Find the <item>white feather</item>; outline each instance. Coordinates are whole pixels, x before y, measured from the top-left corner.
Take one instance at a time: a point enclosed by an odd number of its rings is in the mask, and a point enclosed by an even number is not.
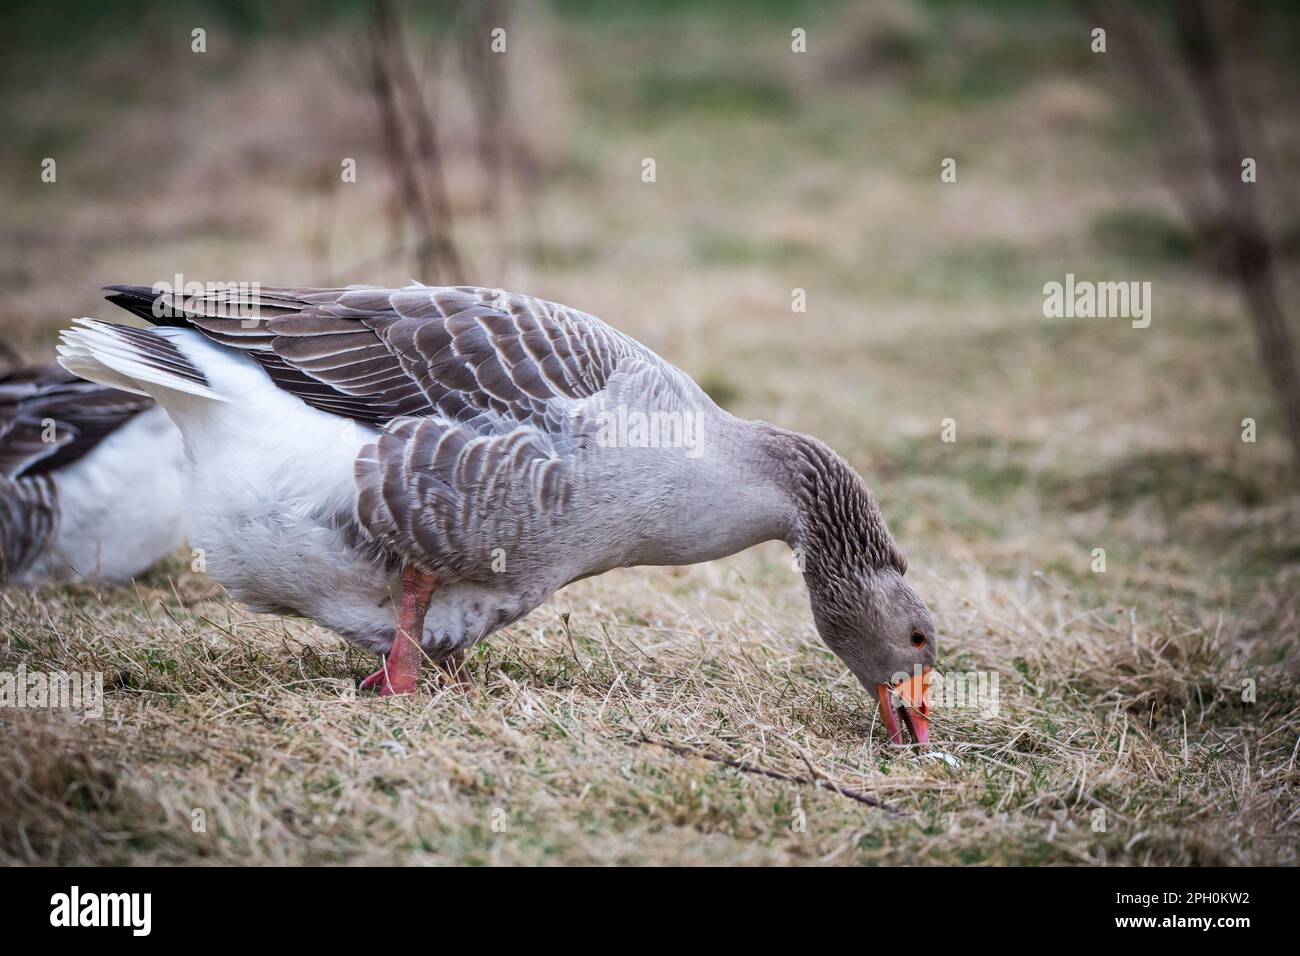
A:
[[[28,572],[29,579],[83,577],[123,582],[137,575],[181,544],[181,436],[161,409],[153,408],[141,413],[107,437],[84,458],[54,473],[59,511],[56,534],[42,562]]]
[[[112,325],[88,318],[74,319],[76,328],[62,331],[58,351],[60,364],[74,374],[91,381],[141,394],[154,394],[145,384],[157,386],[212,400],[225,400],[211,389],[148,363],[132,345],[114,332]]]

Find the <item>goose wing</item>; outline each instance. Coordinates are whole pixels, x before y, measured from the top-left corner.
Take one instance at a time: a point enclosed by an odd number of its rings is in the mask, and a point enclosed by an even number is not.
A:
[[[0,374],[0,475],[13,480],[54,471],[73,463],[91,451],[111,432],[154,404],[151,399],[80,380],[58,366],[24,366]]]
[[[53,534],[56,521],[56,509],[53,484],[46,475],[17,482],[0,475],[0,584],[21,573],[45,550]]]
[[[93,450],[107,435],[153,404],[152,400],[77,379],[58,366],[24,366],[8,349],[0,349],[0,582],[23,571],[49,543],[57,521],[56,491],[51,477],[59,469],[72,464]]]
[[[647,348],[590,315],[557,303],[483,287],[414,287],[400,288],[290,289],[235,286],[186,297],[138,286],[110,286],[108,299],[156,324],[191,326],[219,344],[248,351],[277,385],[317,409],[380,427],[407,416],[438,417],[455,423],[499,430],[502,421],[531,425],[562,439],[568,403],[600,393],[623,362],[632,359],[676,372]]]
[[[382,435],[357,458],[358,518],[369,534],[391,552],[446,576],[463,577],[486,565],[494,542],[525,540],[544,529],[572,503],[576,451],[594,444],[598,415],[622,402],[645,408],[709,402],[693,381],[641,344],[590,315],[557,303],[482,287],[412,287],[401,288],[291,289],[234,287],[187,297],[156,294],[147,287],[109,286],[110,300],[156,324],[190,326],[218,344],[247,351],[278,386],[316,409],[382,428]]]

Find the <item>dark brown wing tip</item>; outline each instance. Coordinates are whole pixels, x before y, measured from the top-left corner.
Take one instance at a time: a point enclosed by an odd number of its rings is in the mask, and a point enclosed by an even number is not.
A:
[[[172,314],[160,315],[155,312],[155,303],[160,296],[151,287],[131,285],[110,285],[102,287],[107,300],[133,314],[155,325],[166,326],[184,326],[188,324],[183,316],[178,314],[178,310],[167,310]]]

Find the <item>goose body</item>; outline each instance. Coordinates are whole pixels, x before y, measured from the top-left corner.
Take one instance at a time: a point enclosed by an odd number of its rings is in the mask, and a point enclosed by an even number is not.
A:
[[[257,609],[308,616],[360,646],[396,655],[395,639],[405,633],[435,660],[450,657],[526,614],[567,583],[620,566],[704,562],[777,537],[798,546],[806,534],[798,461],[851,474],[852,560],[902,579],[903,559],[858,477],[820,442],[727,414],[682,371],[595,317],[555,303],[493,289],[413,287],[223,291],[183,299],[138,287],[111,287],[111,300],[159,326],[147,331],[85,319],[63,335],[59,361],[78,376],[150,396],[166,409],[185,440],[186,533],[212,575],[238,599]]]
[[[307,616],[370,650],[386,652],[393,641],[403,541],[385,549],[372,531],[390,516],[386,501],[373,504],[381,512],[369,526],[359,516],[358,464],[370,468],[382,431],[309,407],[281,390],[245,356],[215,350],[187,330],[165,330],[228,401],[185,400],[170,406],[186,441],[187,537],[204,554],[208,571],[239,600],[258,610]],[[437,656],[463,649],[528,613],[567,583],[623,565],[692,563],[724,555],[777,535],[779,528],[748,520],[759,513],[764,488],[741,485],[735,459],[687,458],[684,451],[604,447],[592,441],[566,461],[570,471],[564,506],[542,507],[541,490],[505,460],[482,479],[501,483],[472,489],[480,500],[456,504],[458,524],[451,549],[420,553],[440,573],[441,584],[433,593],[421,643]],[[709,403],[706,429],[743,436],[743,425]],[[414,486],[402,488],[413,510],[424,504]],[[366,488],[382,494],[378,480]]]
[[[180,546],[180,494],[181,438],[164,412],[148,399],[79,380],[57,366],[24,366],[8,354],[0,354],[0,583],[29,586],[43,581],[87,578],[125,582]]]

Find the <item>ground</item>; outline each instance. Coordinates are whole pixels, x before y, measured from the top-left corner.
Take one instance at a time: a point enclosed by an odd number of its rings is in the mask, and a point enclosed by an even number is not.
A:
[[[439,82],[459,235],[478,281],[553,298],[599,315],[691,373],[730,411],[819,435],[855,464],[875,493],[938,625],[941,669],[998,676],[997,708],[937,707],[931,731],[943,760],[888,746],[871,700],[818,639],[788,549],[775,542],[706,566],[623,570],[571,586],[471,656],[472,693],[427,681],[418,697],[378,700],[354,690],[376,662],[310,622],[247,613],[179,552],[132,587],[69,586],[0,591],[0,670],[90,670],[106,675],[105,717],[30,710],[0,710],[0,863],[1016,863],[1197,864],[1294,863],[1300,830],[1296,650],[1300,602],[1300,495],[1236,291],[1198,259],[1150,146],[1154,127],[1114,62],[1093,55],[1072,8],[889,3],[862,12],[839,4],[619,14],[573,1],[513,24],[520,97],[512,123],[541,172],[498,236],[477,195],[465,97]],[[347,25],[308,35],[279,23],[209,23],[207,54],[189,52],[189,19],[153,15],[115,42],[16,57],[3,98],[11,126],[0,185],[6,337],[37,358],[75,314],[122,319],[96,292],[106,282],[255,279],[265,284],[405,283],[413,260],[392,246],[388,178],[371,103],[349,74]],[[1043,284],[1066,276],[1152,281],[1153,320],[1043,318]],[[1295,129],[1282,124],[1278,152],[1295,169]],[[58,158],[57,184],[38,182],[44,156]],[[791,28],[808,30],[808,53],[790,52]],[[357,183],[339,182],[341,158],[357,159]],[[956,159],[957,182],[940,182],[942,158]],[[1242,442],[1244,418],[1257,421],[1258,441]],[[1295,302],[1294,251],[1283,276]]]

